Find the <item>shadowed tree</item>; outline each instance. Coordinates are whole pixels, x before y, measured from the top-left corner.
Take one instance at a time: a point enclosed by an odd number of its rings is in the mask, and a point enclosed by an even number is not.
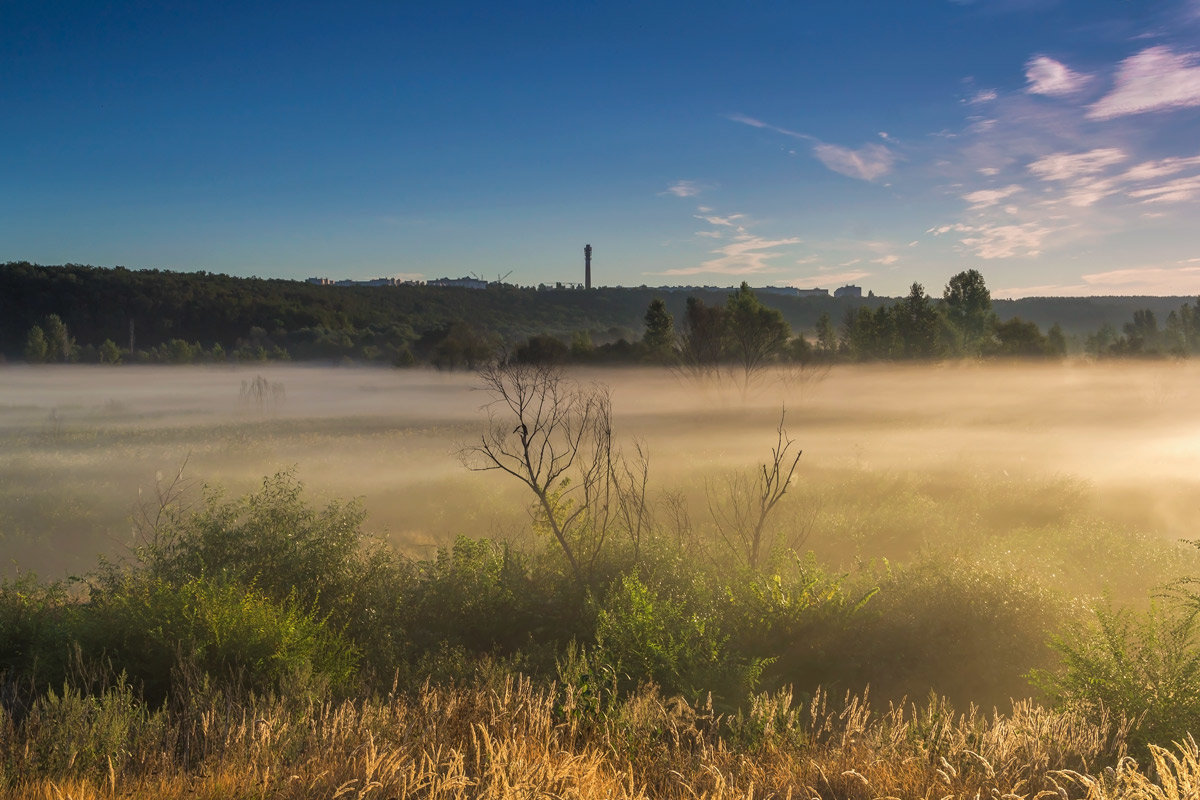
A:
[[[920,283],[913,283],[909,295],[892,308],[892,312],[903,355],[909,358],[929,358],[938,355],[940,350],[938,315]]]
[[[52,314],[47,317],[45,327],[46,351],[46,359],[52,362],[67,362],[72,360],[76,349],[74,340],[70,335],[66,325],[57,314]]]
[[[678,353],[681,365],[688,371],[698,375],[710,373],[716,369],[722,357],[726,326],[725,308],[718,306],[708,306],[700,299],[690,296],[687,300],[683,329],[679,338]]]
[[[988,342],[991,338],[996,321],[992,308],[990,293],[985,284],[983,276],[974,268],[954,275],[944,289],[942,307],[958,338],[959,350],[966,355],[980,355],[986,348]]]
[[[665,361],[670,359],[675,342],[675,333],[672,315],[668,312],[665,302],[660,298],[655,298],[648,306],[644,319],[646,329],[643,338],[643,342],[654,360]]]
[[[831,359],[836,354],[837,346],[837,338],[835,329],[829,314],[825,311],[818,319],[816,325],[816,344],[817,350],[824,359]]]
[[[743,389],[747,388],[759,372],[782,352],[790,336],[790,329],[781,312],[763,304],[745,281],[737,291],[729,295],[725,309],[728,345],[731,357],[740,369]]]
[[[39,325],[34,325],[30,330],[27,337],[24,349],[24,355],[27,362],[32,363],[42,363],[46,361],[47,355],[47,344],[45,335],[43,330]]]

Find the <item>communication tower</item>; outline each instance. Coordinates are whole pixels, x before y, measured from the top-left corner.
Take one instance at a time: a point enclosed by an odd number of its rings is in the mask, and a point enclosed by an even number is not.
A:
[[[591,274],[591,263],[592,247],[590,244],[586,244],[584,249],[585,263],[585,289],[590,290],[592,287]]]

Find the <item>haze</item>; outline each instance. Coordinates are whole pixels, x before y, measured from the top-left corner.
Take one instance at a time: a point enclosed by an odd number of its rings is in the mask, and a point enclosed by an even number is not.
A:
[[[898,536],[907,548],[919,547],[934,516],[946,517],[945,508],[910,514],[893,503],[883,536],[869,509],[919,486],[923,496],[989,519],[992,527],[1018,526],[1040,505],[1074,504],[1117,524],[1170,541],[1195,534],[1193,498],[1200,472],[1200,425],[1194,412],[1200,366],[1190,362],[1138,362],[837,367],[824,373],[775,372],[745,401],[736,389],[691,381],[663,370],[602,370],[570,373],[579,380],[601,382],[612,389],[616,435],[627,448],[639,439],[649,448],[652,496],[678,490],[694,520],[705,521],[705,496],[724,475],[754,467],[769,455],[782,407],[787,406],[786,429],[804,451],[796,484],[786,501],[780,524],[804,533],[803,544],[835,559],[889,556]],[[0,533],[6,574],[29,569],[49,577],[89,569],[98,553],[120,555],[129,539],[131,510],[151,497],[157,475],[168,481],[183,466],[194,499],[204,483],[236,494],[254,488],[266,474],[292,469],[317,499],[361,497],[369,516],[366,526],[416,556],[459,535],[528,537],[528,499],[510,477],[466,471],[454,452],[482,432],[485,395],[475,390],[473,374],[267,365],[253,368],[87,367],[8,367],[0,394]],[[275,391],[256,398],[246,388],[259,376]]]

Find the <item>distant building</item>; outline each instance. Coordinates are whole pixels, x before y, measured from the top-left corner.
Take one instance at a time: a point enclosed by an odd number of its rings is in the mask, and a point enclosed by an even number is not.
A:
[[[861,286],[853,285],[846,285],[835,290],[834,297],[841,298],[857,298],[861,299],[863,295]]]
[[[308,284],[323,286],[349,287],[364,286],[377,287],[401,285],[402,281],[396,278],[377,278],[365,280],[342,279],[335,281],[326,277],[313,277],[306,280]]]
[[[826,289],[820,288],[814,288],[810,289],[796,289],[798,296],[803,297],[828,297],[830,292]]]
[[[452,287],[474,289],[486,289],[488,284],[485,280],[467,277],[453,279],[447,278],[441,278],[427,281],[426,286],[448,287]]]
[[[769,294],[795,297],[798,296],[800,290],[795,287],[786,287],[766,286],[754,290],[755,292]]]

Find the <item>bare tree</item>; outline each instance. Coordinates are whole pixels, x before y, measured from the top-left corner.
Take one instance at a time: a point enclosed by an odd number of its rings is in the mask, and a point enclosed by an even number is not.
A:
[[[746,474],[737,475],[730,479],[722,502],[710,484],[708,491],[709,511],[716,525],[719,537],[731,554],[742,561],[752,570],[757,570],[762,563],[768,518],[786,493],[798,465],[802,450],[791,451],[796,440],[789,438],[785,427],[786,409],[781,412],[777,433],[777,441],[771,452],[771,461],[760,465],[753,478]]]
[[[152,492],[143,492],[143,488],[138,487],[138,501],[131,512],[132,538],[129,549],[135,558],[142,562],[152,562],[163,557],[174,543],[173,539],[176,521],[190,509],[189,495],[195,483],[193,479],[185,478],[185,474],[190,457],[190,453],[184,457],[175,473],[168,478],[157,471]]]
[[[595,385],[583,387],[566,378],[560,368],[539,364],[497,363],[484,367],[478,374],[483,388],[492,398],[485,406],[489,426],[478,442],[461,448],[458,455],[466,467],[479,471],[499,470],[520,480],[535,495],[535,518],[545,526],[561,549],[580,588],[585,588],[611,534],[623,528],[637,545],[648,524],[645,490],[648,462],[642,447],[631,464],[613,443],[611,397],[606,387]]]

